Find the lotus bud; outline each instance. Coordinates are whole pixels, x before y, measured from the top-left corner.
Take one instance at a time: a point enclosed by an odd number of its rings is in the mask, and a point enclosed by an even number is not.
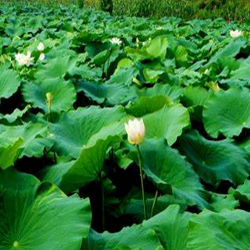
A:
[[[20,245],[19,244],[16,240],[13,244],[13,247],[16,248]]]
[[[41,53],[39,57],[39,61],[43,61],[45,58],[45,54],[43,53]]]
[[[138,145],[144,140],[145,134],[145,127],[144,123],[142,119],[135,119],[133,120],[129,120],[128,123],[125,124],[125,129],[128,136],[128,140],[130,144],[134,145]]]
[[[214,93],[218,93],[220,91],[220,87],[219,87],[218,83],[214,82],[210,82],[209,84],[208,82],[208,85],[212,90]]]
[[[132,80],[133,82],[133,83],[137,84],[139,87],[141,85],[140,81],[135,77],[134,76]]]
[[[156,30],[162,30],[164,28],[162,26],[158,26],[157,28],[156,26]]]
[[[52,100],[54,96],[53,95],[51,92],[47,92],[46,94],[47,106],[50,113],[52,105]]]
[[[208,74],[209,73],[209,69],[206,69],[204,73],[204,74]]]
[[[43,51],[45,47],[43,43],[41,42],[40,42],[37,47],[38,52],[39,51]]]

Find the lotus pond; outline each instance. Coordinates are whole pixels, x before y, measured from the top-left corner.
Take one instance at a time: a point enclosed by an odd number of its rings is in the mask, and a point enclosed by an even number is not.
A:
[[[35,5],[19,5],[1,4],[0,14],[0,250],[162,250],[250,250],[250,183],[249,179],[250,169],[250,28],[245,24],[227,23],[221,19],[184,21],[176,18],[151,19],[124,17],[113,17],[102,12],[67,7],[53,8]]]

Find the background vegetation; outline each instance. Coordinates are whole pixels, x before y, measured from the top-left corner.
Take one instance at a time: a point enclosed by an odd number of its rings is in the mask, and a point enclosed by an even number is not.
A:
[[[182,0],[157,0],[157,4],[155,0],[113,0],[113,14],[117,15],[140,16],[152,17],[175,16],[180,17],[185,19],[196,18],[215,18],[220,17],[224,18],[229,21],[232,20],[240,20],[238,21],[250,20],[250,1],[248,0]],[[102,6],[102,1],[111,2],[111,0],[85,0],[85,6],[89,6],[94,7],[98,9]]]
[[[211,19],[221,17],[228,21],[250,21],[250,0],[177,0],[158,0],[157,2],[154,0],[87,0],[15,0],[14,2],[35,2],[45,3],[49,5],[60,4],[77,4],[79,7],[90,8],[107,11],[115,15],[135,16],[144,17],[156,17],[156,18],[172,16],[188,19],[201,18],[199,19],[213,18]],[[0,0],[0,2],[8,2],[13,0]]]
[[[13,2],[13,5],[20,4],[27,4],[36,2],[45,4],[51,6],[49,5],[67,4],[65,5],[72,4],[77,4],[79,7],[82,2],[83,4],[83,1],[81,0],[0,0],[0,4],[3,3],[7,3],[12,4]],[[97,6],[98,5],[93,6],[96,8]]]

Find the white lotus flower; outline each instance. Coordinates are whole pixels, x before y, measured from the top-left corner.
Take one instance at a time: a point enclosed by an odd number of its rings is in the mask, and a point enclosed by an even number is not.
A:
[[[242,36],[242,31],[238,30],[233,31],[233,30],[230,31],[230,35],[232,38],[236,38]]]
[[[136,119],[132,120],[129,120],[128,123],[125,123],[125,129],[128,136],[128,140],[130,144],[134,145],[138,145],[139,144],[144,140],[145,134],[145,127],[144,123],[142,119]]]
[[[35,58],[31,57],[31,52],[29,51],[28,50],[27,55],[20,53],[16,54],[15,57],[16,61],[17,61],[19,66],[25,66],[23,65],[29,66],[31,65],[34,59]]]
[[[209,73],[209,69],[206,69],[204,73],[204,74],[208,74]]]
[[[110,41],[112,44],[116,44],[119,45],[123,42],[118,38],[117,37],[110,39]]]
[[[42,61],[45,59],[45,54],[43,53],[41,53],[39,57],[39,60]]]
[[[37,47],[38,52],[39,51],[43,51],[45,47],[43,43],[41,42],[40,42]]]

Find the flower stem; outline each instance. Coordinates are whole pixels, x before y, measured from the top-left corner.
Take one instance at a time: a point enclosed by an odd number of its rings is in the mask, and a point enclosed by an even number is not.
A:
[[[156,190],[155,196],[153,202],[151,212],[151,219],[153,217],[154,213],[155,206],[157,202],[158,194],[158,190]]]
[[[105,229],[105,199],[104,186],[102,174],[100,171],[99,178],[101,193],[101,227],[102,233]]]
[[[139,145],[137,145],[137,150],[139,162],[140,175],[141,185],[142,194],[143,206],[144,218],[146,221],[147,217],[146,204],[145,193],[144,189],[143,174],[142,165],[141,156],[140,152]]]
[[[51,110],[51,106],[49,107],[48,108],[49,115],[48,120],[50,122],[52,122],[52,115]]]

